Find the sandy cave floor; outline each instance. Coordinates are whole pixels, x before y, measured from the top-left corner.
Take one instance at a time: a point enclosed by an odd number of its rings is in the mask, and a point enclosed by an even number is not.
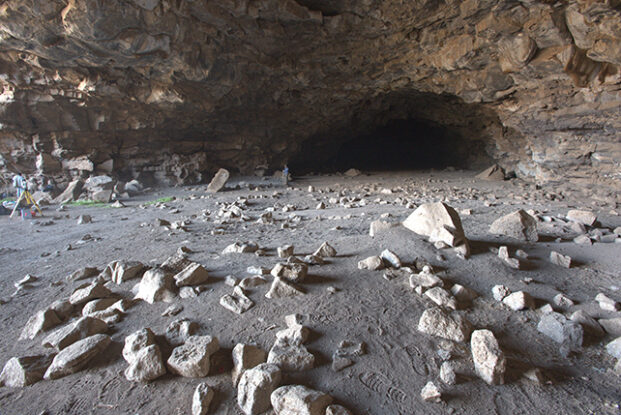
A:
[[[160,316],[170,304],[138,302],[111,331],[113,344],[80,372],[54,381],[42,381],[22,389],[0,388],[0,414],[189,414],[194,386],[205,380],[217,390],[210,413],[240,415],[230,377],[230,351],[238,343],[255,343],[268,351],[287,313],[306,314],[313,334],[307,346],[316,357],[316,368],[303,373],[287,373],[283,383],[301,383],[328,393],[356,414],[618,414],[621,401],[621,378],[613,373],[614,360],[603,346],[614,337],[586,342],[582,352],[564,358],[557,344],[537,331],[538,311],[513,311],[492,299],[491,288],[498,283],[533,294],[540,307],[561,291],[576,302],[574,309],[582,308],[599,317],[620,317],[621,313],[601,311],[593,300],[600,291],[621,301],[621,244],[597,242],[591,246],[576,245],[567,235],[559,242],[554,234],[543,232],[538,244],[520,243],[486,233],[492,220],[523,207],[549,216],[564,215],[570,207],[594,209],[603,227],[621,227],[621,211],[603,200],[576,195],[550,202],[545,193],[558,192],[556,187],[537,189],[520,181],[484,182],[474,179],[474,172],[378,173],[351,178],[337,175],[299,177],[286,188],[274,179],[233,178],[228,185],[244,181],[241,188],[206,195],[204,185],[154,190],[124,201],[126,208],[70,207],[59,213],[54,205],[44,209],[45,217],[27,221],[0,216],[0,297],[10,301],[0,306],[0,363],[12,357],[43,352],[40,336],[31,341],[17,340],[28,317],[57,299],[68,297],[83,281],[67,282],[65,277],[83,266],[103,268],[112,260],[137,260],[152,265],[162,263],[182,245],[191,249],[190,259],[204,265],[212,277],[205,292],[194,298],[176,300],[185,309],[175,317]],[[464,378],[455,386],[443,385],[438,378],[441,360],[436,351],[443,341],[417,332],[418,319],[431,302],[415,293],[405,278],[385,280],[382,271],[357,270],[357,262],[386,248],[395,251],[406,264],[422,259],[432,264],[446,282],[463,284],[481,294],[468,309],[460,311],[478,328],[492,329],[509,362],[505,385],[491,386],[476,378]],[[122,376],[127,365],[120,354],[125,336],[146,326],[160,336],[172,320],[185,317],[200,323],[200,332],[218,337],[222,349],[212,357],[211,374],[203,380],[168,375],[147,384],[131,383]],[[249,265],[269,267],[283,261],[276,256],[276,247],[293,244],[297,257],[312,253],[325,240],[338,250],[338,256],[322,266],[311,266],[304,296],[271,300],[264,297],[270,284],[253,288],[248,295],[257,305],[239,316],[219,305],[219,298],[233,289],[223,283],[226,275],[244,278]],[[425,239],[400,226],[370,238],[368,225],[385,213],[388,221],[402,221],[414,209],[405,205],[445,199],[457,210],[472,209],[472,215],[460,215],[468,238],[472,240],[473,256],[465,261],[449,250],[439,251]],[[352,366],[335,373],[330,367],[331,355],[342,340],[365,342],[367,353]],[[507,269],[489,248],[505,244],[528,252],[531,270]],[[230,219],[224,224],[217,223],[219,204],[233,202],[239,198],[249,198],[244,213],[255,220]],[[256,241],[267,255],[241,254],[220,255],[223,248],[236,241]],[[443,403],[422,402],[419,391],[431,379],[443,389]],[[551,249],[572,256],[579,264],[567,270],[547,261]],[[33,287],[12,298],[13,283],[29,273],[41,279]],[[155,225],[157,217],[171,221],[189,219],[188,233]],[[524,378],[521,373],[533,367],[540,367],[549,381],[542,386]],[[361,197],[367,206],[347,208],[329,198]],[[275,207],[274,224],[260,224],[255,221],[268,207]],[[136,280],[131,280],[114,289],[129,299]],[[175,201],[140,208],[144,202],[175,195]],[[93,216],[92,224],[76,225],[76,219],[81,213]],[[95,239],[82,244],[77,242],[87,233]],[[281,212],[285,205],[294,205],[295,211]],[[327,209],[314,209],[323,200]],[[461,353],[468,355],[467,344]]]

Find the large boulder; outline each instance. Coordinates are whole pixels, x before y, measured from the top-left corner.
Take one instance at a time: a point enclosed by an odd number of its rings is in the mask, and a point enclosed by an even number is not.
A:
[[[61,351],[54,359],[52,363],[45,373],[44,378],[48,380],[60,378],[79,371],[87,365],[89,361],[109,346],[111,342],[111,338],[104,334],[97,334],[76,342]]]
[[[452,207],[442,202],[423,204],[413,211],[403,223],[404,227],[420,235],[428,237],[433,242],[441,242],[451,247],[460,247],[464,249],[463,254],[469,255],[469,245],[464,232],[459,215]]]

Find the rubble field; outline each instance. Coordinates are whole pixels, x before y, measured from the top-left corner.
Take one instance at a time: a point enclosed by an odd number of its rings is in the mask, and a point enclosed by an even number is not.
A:
[[[113,204],[43,206],[45,216],[27,220],[0,215],[0,365],[0,414],[274,414],[278,415],[395,414],[621,414],[621,213],[616,194],[597,187],[556,183],[537,185],[520,180],[483,180],[472,171],[447,171],[332,174],[298,177],[286,186],[277,178],[219,176],[212,184],[148,190]]]

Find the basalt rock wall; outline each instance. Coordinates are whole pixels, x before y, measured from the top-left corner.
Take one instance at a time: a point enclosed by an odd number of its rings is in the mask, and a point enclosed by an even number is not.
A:
[[[547,1],[331,0],[8,0],[0,3],[0,163],[6,169],[65,176],[107,171],[125,178],[140,177],[170,184],[199,182],[220,166],[247,173],[280,167],[289,159],[309,156],[320,161],[334,153],[341,143],[394,119],[416,119],[445,127],[465,141],[456,147],[466,168],[490,157],[520,175],[539,179],[618,179],[621,156],[621,8],[619,1]],[[473,155],[472,148],[485,150]]]

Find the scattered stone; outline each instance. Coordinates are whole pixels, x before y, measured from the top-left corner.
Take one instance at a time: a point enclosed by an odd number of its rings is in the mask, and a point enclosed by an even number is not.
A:
[[[581,210],[571,210],[567,213],[566,217],[568,220],[579,223],[586,226],[593,226],[597,220],[597,216],[593,212]]]
[[[572,263],[572,259],[570,256],[566,256],[559,253],[555,251],[552,251],[551,250],[549,260],[550,258],[550,262],[556,265],[566,268],[570,268]]]
[[[440,379],[445,383],[449,385],[453,385],[457,384],[457,374],[454,367],[453,362],[449,361],[444,361],[440,368]]]
[[[611,311],[619,311],[621,308],[621,304],[602,293],[598,293],[595,298],[595,301],[598,302],[599,306],[602,310]]]
[[[301,385],[287,385],[276,389],[271,395],[271,402],[275,412],[278,415],[324,415],[328,406],[332,403],[332,397],[322,392],[317,391]]]
[[[98,334],[105,333],[108,329],[107,323],[99,319],[90,317],[82,317],[73,323],[59,329],[49,335],[43,340],[42,345],[45,347],[54,348],[58,350],[61,350],[82,339]]]
[[[449,292],[444,289],[440,287],[433,287],[425,292],[425,296],[426,296],[439,306],[455,310],[457,309],[457,301]]]
[[[192,415],[207,415],[212,400],[214,396],[214,390],[206,383],[200,383],[196,388],[193,395],[192,402]]]
[[[424,267],[420,273],[416,274],[410,274],[409,279],[410,287],[415,288],[419,286],[425,288],[442,287],[444,284],[442,280],[438,277],[432,274],[430,267]]]
[[[561,344],[561,354],[566,355],[572,351],[576,351],[581,348],[583,340],[583,330],[581,325],[575,321],[569,320],[561,314],[554,312],[542,315],[537,327],[538,331],[549,337],[556,342]]]
[[[538,242],[537,222],[536,219],[523,210],[519,210],[517,211],[502,217],[493,222],[489,229],[489,233],[503,235],[528,242]]]
[[[292,282],[301,282],[305,280],[307,276],[308,270],[308,265],[305,263],[297,263],[287,264],[277,263],[271,271],[271,275],[275,277],[279,277]]]
[[[389,266],[397,269],[401,268],[402,264],[402,263],[399,257],[393,252],[387,249],[385,249],[380,255],[380,257],[384,262],[386,266]]]
[[[222,252],[223,255],[234,253],[251,253],[256,252],[259,248],[257,244],[253,242],[246,242],[244,243],[236,242],[227,246]]]
[[[280,331],[276,333],[276,342],[280,344],[299,346],[306,342],[311,331],[306,327],[302,325],[298,324],[292,324],[286,329]]]
[[[83,214],[78,217],[77,225],[83,224],[87,224],[92,222],[92,217],[89,215]]]
[[[224,187],[230,176],[229,171],[221,167],[214,176],[208,186],[206,191],[209,193],[215,193],[219,191]]]
[[[570,320],[580,323],[585,333],[595,337],[601,337],[605,336],[605,332],[601,325],[595,319],[590,316],[583,310],[579,310],[570,315]]]
[[[81,194],[84,183],[80,178],[76,180],[71,182],[63,192],[59,196],[54,199],[54,203],[61,204],[77,200]]]
[[[476,178],[484,180],[493,181],[505,181],[505,173],[504,169],[497,164],[493,164],[493,165],[486,169],[482,172],[477,175],[476,174]]]
[[[621,359],[621,337],[617,338],[606,345],[606,349],[608,353],[612,356],[616,358]]]
[[[141,263],[137,261],[116,261],[110,264],[109,264],[107,268],[110,268],[111,278],[112,281],[117,284],[121,284],[124,282],[140,277],[145,269],[145,266]]]
[[[364,270],[365,269],[374,271],[376,270],[380,270],[384,268],[384,263],[380,257],[378,256],[371,256],[359,262],[358,263],[358,269]]]
[[[430,380],[422,389],[420,394],[422,399],[427,402],[434,402],[438,403],[441,402],[441,392],[439,388]]]
[[[74,311],[74,306],[70,302],[68,298],[65,299],[57,300],[52,303],[49,307],[49,309],[55,312],[60,319],[60,320],[65,321],[73,315]]]
[[[277,249],[277,253],[278,257],[283,258],[287,258],[293,255],[294,251],[294,246],[290,245],[285,245],[287,246],[279,247]]]
[[[453,208],[442,202],[424,204],[420,206],[403,222],[403,226],[417,234],[429,237],[431,242],[442,242],[449,246],[456,248],[462,248],[464,257],[469,255],[469,244],[465,236],[459,215]]]
[[[32,356],[14,357],[7,361],[0,375],[0,386],[13,387],[24,387],[35,383],[43,379],[44,374],[54,358],[54,355],[36,355]]]
[[[454,284],[451,288],[451,292],[458,302],[463,303],[469,303],[479,296],[474,290],[473,290],[463,286],[459,284]]]
[[[436,307],[425,310],[419,321],[418,330],[423,333],[458,342],[463,342],[468,340],[472,327],[469,321],[459,314],[450,315]]]
[[[337,251],[327,242],[324,242],[313,254],[313,255],[321,257],[334,257],[337,255]]]
[[[232,355],[233,364],[232,375],[232,380],[234,385],[237,386],[239,379],[245,371],[251,369],[260,364],[266,362],[267,357],[267,353],[257,346],[244,344],[238,344],[233,348]]]
[[[553,297],[553,304],[557,307],[564,310],[574,306],[574,302],[568,297],[565,295],[561,293],[559,293]]]
[[[158,301],[168,302],[172,302],[175,298],[173,278],[170,274],[162,268],[154,268],[145,272],[138,286],[138,291],[134,299],[141,299],[151,304],[152,304]]]
[[[502,302],[514,311],[518,311],[523,310],[528,308],[533,309],[535,308],[535,304],[534,300],[530,294],[526,292],[522,291],[518,291],[507,296],[503,298]]]
[[[495,285],[492,289],[493,298],[497,301],[503,301],[503,299],[511,294],[511,291],[506,286],[502,285]]]
[[[97,334],[75,342],[56,355],[52,363],[44,375],[44,379],[49,380],[60,378],[76,372],[85,367],[92,358],[108,347],[111,342],[111,338],[104,334]]]
[[[128,368],[123,372],[128,381],[139,382],[148,382],[156,379],[166,374],[166,367],[164,364],[159,346],[155,344],[152,344],[140,349],[137,353],[132,355],[132,359],[129,363]]]
[[[174,316],[178,314],[183,311],[184,307],[178,304],[173,304],[165,309],[161,316],[167,317],[168,316]]]
[[[208,375],[210,367],[210,355],[216,352],[219,348],[218,339],[211,336],[190,336],[183,345],[176,347],[167,361],[168,368],[174,373],[186,377],[204,377]]]
[[[325,264],[325,260],[322,257],[314,255],[308,255],[304,257],[304,262],[310,265],[321,265]]]
[[[224,283],[227,285],[233,287],[239,284],[239,279],[231,275],[226,275]]]
[[[171,223],[167,220],[159,218],[156,218],[155,225],[161,227],[171,227]]]
[[[504,264],[511,268],[519,270],[524,268],[523,264],[522,263],[519,259],[510,257],[507,246],[501,246],[498,251],[498,255],[501,260],[502,260]]]
[[[506,368],[506,363],[504,355],[498,344],[497,340],[492,332],[488,330],[474,330],[471,336],[471,347],[474,364],[476,372],[484,381],[491,385],[504,384],[504,375]]]
[[[56,312],[48,308],[49,309],[42,310],[38,312],[29,319],[22,331],[19,339],[22,340],[29,339],[33,339],[40,333],[58,325],[61,321]]]
[[[206,283],[208,281],[209,277],[207,270],[200,264],[196,263],[192,263],[180,272],[173,276],[175,283],[177,287],[197,285]]]
[[[97,299],[104,298],[112,296],[112,292],[106,287],[98,281],[93,281],[92,283],[83,285],[77,288],[69,298],[70,303],[74,305],[78,305],[86,303],[92,300]]]
[[[244,372],[241,376],[237,389],[237,401],[239,406],[246,415],[257,415],[267,411],[271,407],[270,396],[280,383],[282,376],[280,368],[272,364],[263,363]]]
[[[344,172],[344,174],[345,176],[350,177],[354,177],[358,176],[362,174],[360,170],[353,168],[351,168]]]
[[[183,344],[189,337],[193,335],[198,331],[199,325],[195,322],[189,320],[189,319],[184,318],[182,319],[175,320],[169,324],[165,332],[165,336],[169,344],[173,346],[177,346]]]
[[[265,297],[270,299],[286,297],[289,297],[306,294],[302,290],[296,287],[279,277],[275,277],[273,281],[269,291],[265,295]]]
[[[254,306],[254,302],[249,298],[245,294],[243,290],[240,286],[235,286],[232,294],[226,294],[220,298],[220,305],[229,310],[238,314],[241,314],[248,310]]]
[[[575,237],[573,240],[576,244],[582,245],[586,245],[591,246],[592,244],[591,238],[587,235],[583,234]]]
[[[137,355],[139,351],[151,345],[155,345],[155,334],[148,328],[144,328],[140,330],[129,335],[125,338],[124,347],[122,351],[123,358],[129,363],[135,360]]]
[[[532,368],[522,373],[523,378],[533,382],[538,385],[542,385],[544,384],[546,380],[544,375],[541,369],[537,368]]]
[[[69,281],[75,281],[87,279],[95,276],[99,274],[99,270],[98,268],[90,267],[85,267],[77,270],[70,275],[65,278]]]
[[[370,227],[369,234],[372,238],[373,237],[380,233],[388,230],[392,228],[397,226],[399,224],[380,220],[376,220],[372,222],[371,221]]]
[[[275,364],[285,371],[302,371],[314,368],[315,356],[307,350],[305,346],[301,345],[291,345],[279,342],[276,342],[270,350],[268,356],[267,363]]]
[[[603,327],[606,332],[616,337],[621,336],[621,317],[616,317],[618,318],[600,319],[598,320],[599,324]]]
[[[329,405],[326,409],[325,415],[353,415],[351,411],[340,405],[336,405],[332,404],[334,405]]]

